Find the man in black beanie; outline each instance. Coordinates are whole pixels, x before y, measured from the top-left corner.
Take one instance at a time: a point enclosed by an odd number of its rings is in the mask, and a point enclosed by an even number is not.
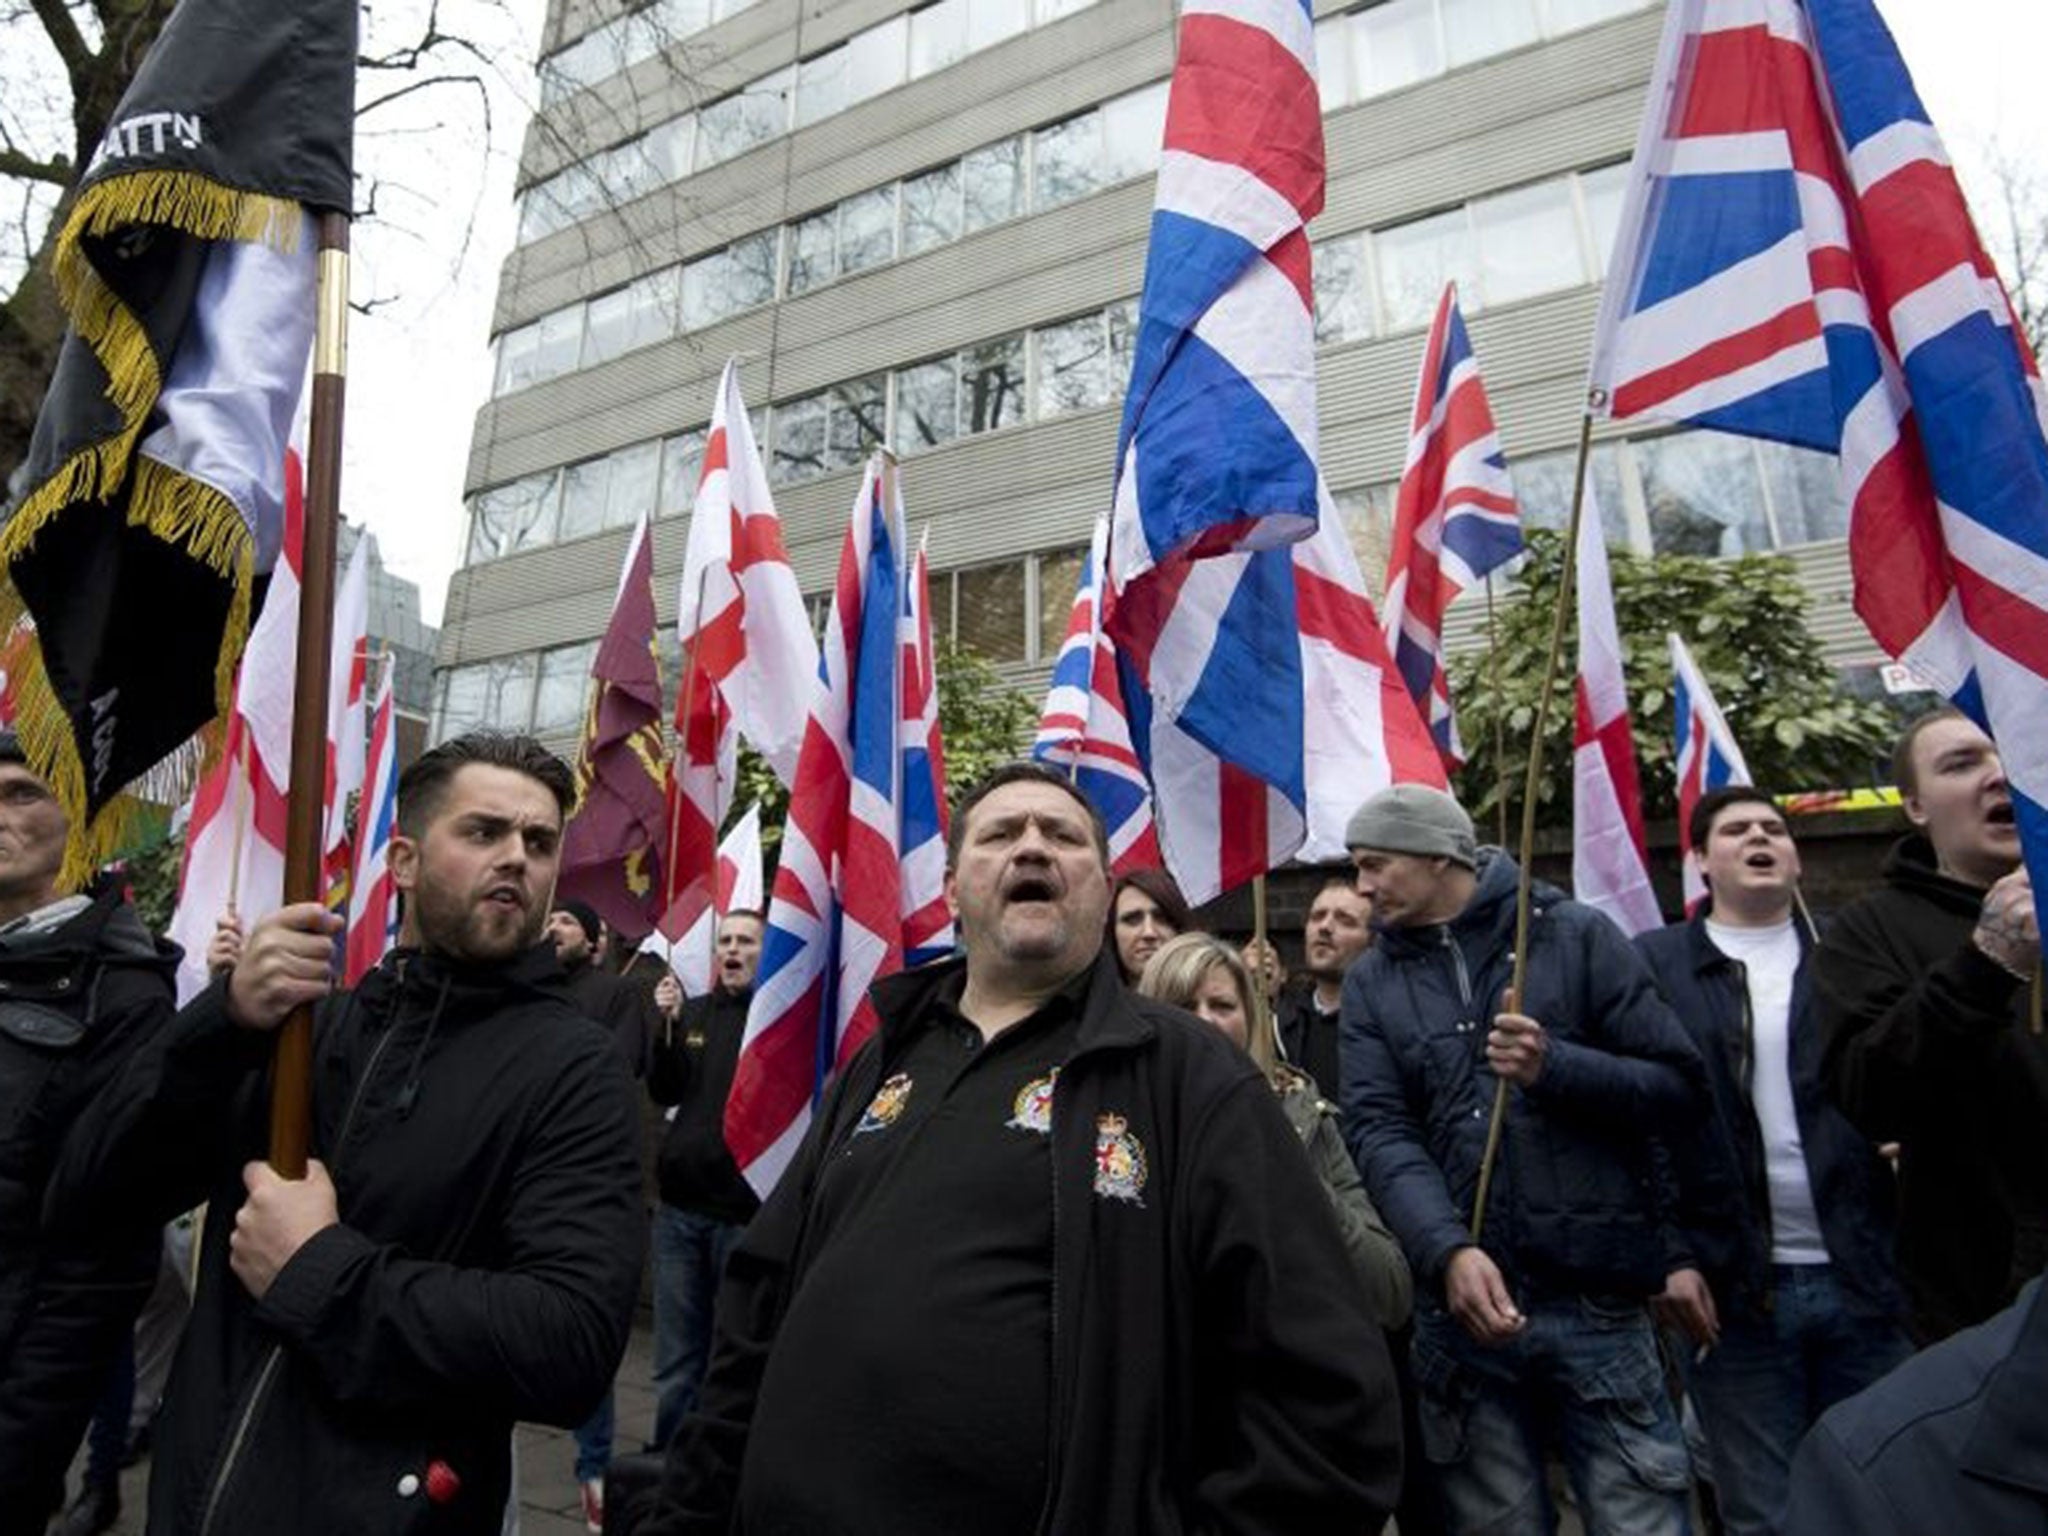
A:
[[[557,900],[546,925],[567,978],[570,998],[584,1014],[607,1029],[619,1053],[637,1079],[644,1076],[651,1033],[650,1006],[645,995],[598,962],[597,956],[605,925],[589,903],[576,899]]]

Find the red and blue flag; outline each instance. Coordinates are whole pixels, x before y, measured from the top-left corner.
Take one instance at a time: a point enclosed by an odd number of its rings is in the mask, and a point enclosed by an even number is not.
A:
[[[1745,760],[1704,677],[1679,635],[1667,634],[1674,672],[1673,695],[1676,736],[1674,762],[1677,783],[1678,827],[1684,850],[1682,869],[1684,901],[1690,912],[1708,895],[1697,851],[1691,846],[1690,825],[1694,808],[1706,794],[1733,785],[1747,785],[1752,782]]]

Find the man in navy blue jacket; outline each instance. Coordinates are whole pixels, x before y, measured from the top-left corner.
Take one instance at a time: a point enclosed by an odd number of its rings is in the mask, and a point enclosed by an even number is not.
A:
[[[1683,1245],[1658,1307],[1700,1353],[1690,1384],[1708,1434],[1724,1523],[1731,1536],[1767,1536],[1782,1529],[1792,1449],[1822,1411],[1883,1375],[1911,1352],[1903,1327],[1905,1298],[1892,1263],[1891,1176],[1871,1142],[1851,1125],[1825,1093],[1809,969],[1815,935],[1794,916],[1801,861],[1784,819],[1766,792],[1744,785],[1703,796],[1686,830],[1709,887],[1709,902],[1689,921],[1637,937],[1636,945],[1705,1059],[1714,1112],[1692,1135],[1670,1138],[1680,1182]]]
[[[1524,997],[1509,1007],[1518,870],[1499,849],[1477,850],[1470,818],[1447,794],[1409,783],[1381,792],[1356,812],[1347,830],[1360,891],[1373,899],[1380,939],[1347,974],[1342,1005],[1341,1061],[1346,1132],[1374,1199],[1403,1243],[1419,1284],[1412,1363],[1420,1398],[1421,1450],[1437,1480],[1452,1533],[1554,1530],[1542,1452],[1556,1431],[1590,1529],[1621,1536],[1676,1536],[1685,1530],[1689,1462],[1663,1382],[1647,1303],[1665,1281],[1668,1184],[1650,1130],[1691,1121],[1704,1100],[1700,1057],[1616,926],[1543,885],[1535,887]],[[1469,1225],[1496,1081],[1512,1085],[1480,1242]]]

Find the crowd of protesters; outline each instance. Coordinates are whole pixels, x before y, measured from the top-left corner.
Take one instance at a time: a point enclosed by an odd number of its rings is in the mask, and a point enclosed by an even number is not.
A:
[[[355,990],[331,993],[332,918],[315,904],[220,924],[206,993],[174,1007],[175,949],[149,936],[115,888],[59,889],[65,817],[9,736],[0,757],[0,1531],[91,1536],[115,1523],[123,1449],[148,1453],[150,1532],[502,1531],[517,1525],[515,1423],[572,1427],[586,1524],[659,1534],[1350,1532],[1550,1533],[1568,1504],[1591,1536],[2048,1529],[2048,1442],[2035,1385],[2048,1365],[2048,1071],[2036,912],[1995,747],[1965,715],[1939,708],[1904,731],[1894,770],[1909,826],[1874,889],[1815,922],[1789,823],[1763,789],[1708,794],[1682,830],[1709,894],[1682,922],[1635,938],[1538,879],[1518,938],[1519,870],[1445,793],[1403,785],[1366,799],[1347,828],[1353,867],[1314,892],[1292,977],[1273,946],[1209,936],[1163,870],[1110,875],[1101,821],[1065,778],[1026,763],[999,770],[962,797],[947,847],[956,956],[876,985],[877,1032],[827,1085],[802,1147],[764,1205],[736,1167],[722,1134],[766,925],[758,912],[721,915],[709,991],[688,998],[667,966],[622,977],[598,914],[552,895],[570,775],[530,739],[477,734],[432,749],[402,779],[391,869],[405,902],[401,945]],[[312,1167],[294,1182],[261,1163],[272,1030],[298,1004],[315,1002]],[[661,1110],[651,1231],[656,1415],[645,1452],[615,1456],[612,1396],[650,1237],[639,1150],[644,1098]],[[190,1310],[166,1387],[161,1339]],[[67,1511],[64,1476],[85,1441],[84,1477]]]

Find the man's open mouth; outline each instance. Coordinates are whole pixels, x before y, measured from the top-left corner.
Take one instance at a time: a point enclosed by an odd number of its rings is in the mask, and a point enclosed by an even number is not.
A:
[[[1007,902],[1046,902],[1056,899],[1058,892],[1053,881],[1046,877],[1025,875],[1012,879],[1004,894]]]
[[[1989,824],[1999,826],[2012,826],[2016,820],[2012,804],[2008,801],[1992,806],[1986,813],[1986,820]]]
[[[498,885],[487,890],[484,897],[486,904],[497,905],[513,908],[522,908],[526,905],[524,896],[518,887],[509,885]]]

